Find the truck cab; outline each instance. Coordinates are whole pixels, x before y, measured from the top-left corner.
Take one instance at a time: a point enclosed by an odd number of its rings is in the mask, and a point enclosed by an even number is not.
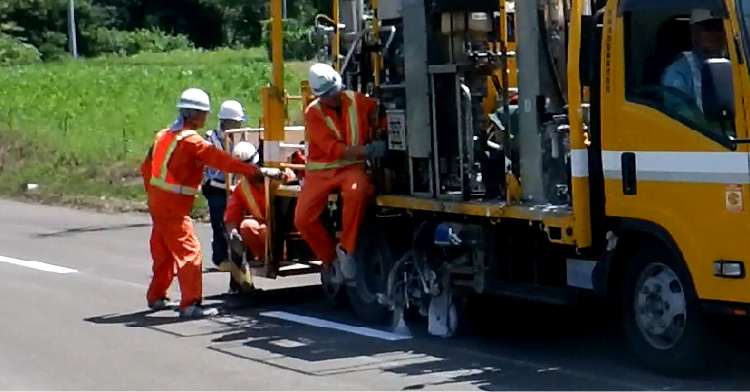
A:
[[[588,176],[591,184],[592,234],[607,236],[612,258],[598,266],[607,270],[597,287],[618,301],[625,332],[636,354],[645,362],[668,373],[695,367],[702,357],[705,310],[744,316],[750,299],[745,272],[750,246],[746,239],[750,222],[746,206],[750,176],[748,163],[746,109],[748,95],[747,40],[743,1],[658,1],[622,0],[608,2],[592,18],[589,31],[595,48],[588,57],[599,67],[583,79],[592,90]],[[703,22],[707,14],[717,20]]]

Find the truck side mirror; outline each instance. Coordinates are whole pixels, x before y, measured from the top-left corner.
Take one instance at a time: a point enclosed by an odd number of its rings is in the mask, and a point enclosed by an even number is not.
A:
[[[706,120],[711,121],[730,121],[734,118],[735,112],[735,102],[733,80],[733,71],[731,61],[721,58],[712,58],[704,61],[701,71],[703,111]]]

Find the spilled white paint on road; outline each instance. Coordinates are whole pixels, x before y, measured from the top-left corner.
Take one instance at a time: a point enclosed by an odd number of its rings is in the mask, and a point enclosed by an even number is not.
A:
[[[371,328],[354,326],[313,317],[300,315],[282,311],[270,311],[259,314],[262,316],[280,319],[310,326],[322,328],[328,328],[369,337],[390,341],[395,341],[411,339],[411,336],[398,334]]]
[[[41,262],[37,261],[33,261],[17,259],[4,256],[0,256],[0,262],[17,265],[38,270],[53,273],[62,274],[77,273],[78,271],[74,269]]]

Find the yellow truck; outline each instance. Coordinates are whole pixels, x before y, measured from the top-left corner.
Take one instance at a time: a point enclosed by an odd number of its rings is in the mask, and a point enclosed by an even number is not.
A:
[[[361,233],[357,253],[359,272],[356,284],[338,288],[322,273],[323,286],[332,302],[347,297],[355,312],[368,322],[387,322],[416,312],[427,317],[430,334],[447,337],[459,330],[464,303],[474,295],[505,296],[562,305],[574,305],[589,297],[599,299],[599,311],[616,310],[630,346],[643,364],[666,375],[698,371],[708,358],[704,351],[710,340],[705,318],[711,314],[747,316],[750,293],[745,264],[750,258],[750,212],[747,207],[750,181],[748,118],[750,111],[750,75],[748,67],[750,0],[547,0],[514,2],[493,0],[333,0],[330,61],[341,73],[348,88],[375,96],[388,117],[388,156],[370,165],[379,193]],[[268,183],[268,261],[263,273],[272,277],[321,271],[292,224],[298,186]],[[287,95],[282,78],[281,0],[271,0],[273,81],[263,91],[262,164],[275,167],[292,166],[285,159],[292,150],[305,147],[285,142],[286,108],[296,97],[306,105],[312,99],[304,83],[297,97]],[[713,40],[727,43],[720,54],[695,57],[701,24],[695,12],[714,16]],[[324,219],[336,233],[340,201],[334,193]],[[682,65],[685,88],[667,80],[666,71]],[[487,310],[507,318],[501,307]]]

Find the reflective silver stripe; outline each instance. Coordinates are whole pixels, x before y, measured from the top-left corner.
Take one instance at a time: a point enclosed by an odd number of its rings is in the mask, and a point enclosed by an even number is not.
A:
[[[243,176],[239,183],[240,188],[242,192],[242,195],[248,209],[249,209],[252,216],[258,219],[264,219],[265,215],[264,211],[261,210],[259,206],[256,202],[253,194],[250,188],[249,181]]]
[[[214,181],[216,180],[211,180],[209,183],[211,186],[222,189],[226,189],[226,185],[222,182]]]
[[[314,162],[308,162],[306,166],[306,170],[312,171],[332,169],[353,165],[358,164],[362,164],[365,162],[363,161],[336,160],[336,161],[324,163]]]
[[[697,63],[696,58],[693,52],[683,52],[682,54],[685,56],[688,62],[691,72],[692,79],[694,92],[697,105],[703,111],[702,92],[702,83],[701,70]]]
[[[198,194],[198,189],[196,188],[179,185],[169,184],[160,179],[152,178],[150,182],[150,185],[157,187],[170,192],[183,195],[187,195],[194,196]]]
[[[336,135],[337,139],[342,140],[342,135],[338,128],[337,128],[335,124],[330,117],[329,117],[324,113],[319,101],[320,100],[316,100],[313,105],[320,113],[329,129]]]
[[[215,130],[212,130],[207,132],[210,140],[214,146],[218,149],[222,150],[226,150],[223,145],[223,140],[221,140],[221,138]]]
[[[178,133],[170,143],[164,157],[161,165],[160,174],[158,177],[151,177],[150,184],[168,191],[179,194],[188,195],[198,195],[198,188],[171,184],[167,183],[168,171],[167,167],[172,155],[178,144],[183,139],[190,136],[197,135],[197,131],[189,130],[178,131]],[[154,146],[154,148],[163,135],[160,133]]]
[[[224,172],[206,165],[205,172],[205,177],[204,181],[208,180],[211,185],[225,190],[224,182],[225,184],[225,176]],[[210,143],[216,148],[220,150],[226,151],[223,145],[223,141],[216,130],[209,130],[207,133],[207,138]]]
[[[356,108],[356,97],[354,91],[346,90],[345,93],[349,100],[351,101],[348,110],[349,123],[348,124],[350,135],[350,146],[358,146],[358,114]],[[312,171],[332,169],[357,164],[364,163],[363,159],[351,161],[342,159],[331,162],[308,162],[306,165],[307,170]],[[329,128],[336,136],[340,140],[345,140],[342,134],[330,117],[325,114],[318,99],[311,105],[318,110]]]
[[[358,114],[356,104],[356,97],[353,91],[348,90],[345,92],[350,101],[348,112],[350,139],[350,145],[354,146],[358,146],[358,137],[359,129]]]
[[[659,151],[635,151],[636,161],[636,177],[638,182],[647,181],[724,184],[750,184],[750,173],[749,154],[742,152],[681,152]],[[621,162],[623,151],[603,151],[602,155],[604,174],[605,179],[622,179],[622,167]]]

